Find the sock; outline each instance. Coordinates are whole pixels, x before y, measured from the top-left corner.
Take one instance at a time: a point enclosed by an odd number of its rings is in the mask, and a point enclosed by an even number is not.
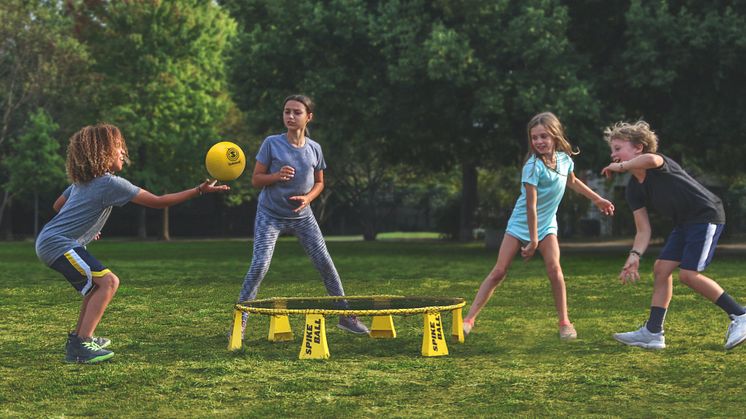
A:
[[[746,314],[743,307],[739,304],[726,292],[725,292],[716,300],[715,304],[725,311],[727,314],[740,316],[741,315]]]
[[[660,333],[662,330],[665,317],[667,310],[666,308],[651,306],[649,319],[646,324],[646,328],[652,333]]]

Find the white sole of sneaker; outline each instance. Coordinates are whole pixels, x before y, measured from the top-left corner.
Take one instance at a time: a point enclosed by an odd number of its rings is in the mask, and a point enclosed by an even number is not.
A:
[[[735,342],[729,346],[727,344],[725,347],[726,350],[729,350],[734,348],[742,343],[746,341],[746,336],[744,336],[744,338],[736,342]]]
[[[645,349],[649,349],[658,350],[665,349],[665,344],[651,343],[634,342],[632,343],[621,340],[616,337],[614,337],[614,339],[621,343],[626,345],[629,346],[640,347]]]
[[[337,327],[350,333],[352,333],[358,335],[367,335],[370,333],[368,332],[363,332],[352,330],[341,325],[337,324]]]

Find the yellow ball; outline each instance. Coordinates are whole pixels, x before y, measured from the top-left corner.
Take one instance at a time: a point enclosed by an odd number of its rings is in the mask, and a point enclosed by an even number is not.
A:
[[[239,146],[231,142],[223,141],[212,146],[207,153],[205,160],[207,170],[211,177],[221,181],[229,181],[234,180],[242,174],[245,168],[246,163],[244,154]]]

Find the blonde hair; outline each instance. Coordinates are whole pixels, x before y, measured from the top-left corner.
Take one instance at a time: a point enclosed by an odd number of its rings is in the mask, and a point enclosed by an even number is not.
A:
[[[658,138],[654,131],[651,130],[649,124],[643,120],[639,120],[633,124],[625,122],[618,122],[608,127],[604,131],[604,140],[608,143],[615,139],[627,141],[633,144],[639,144],[643,146],[643,153],[653,153],[657,152],[658,146]]]
[[[67,175],[72,183],[84,183],[107,173],[115,159],[120,158],[114,152],[118,145],[123,149],[126,163],[129,163],[128,152],[125,140],[119,129],[114,125],[102,123],[94,126],[85,126],[70,137],[67,151],[66,168]]]
[[[528,149],[526,160],[528,160],[532,155],[536,155],[531,142],[531,129],[539,125],[543,126],[552,137],[554,141],[555,150],[563,151],[569,156],[573,156],[580,153],[579,149],[575,148],[571,145],[564,132],[564,128],[558,118],[552,112],[542,112],[531,118],[527,125]]]

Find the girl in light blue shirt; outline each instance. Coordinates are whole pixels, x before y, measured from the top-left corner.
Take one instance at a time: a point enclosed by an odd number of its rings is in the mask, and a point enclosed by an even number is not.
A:
[[[578,154],[566,138],[561,123],[555,115],[547,111],[532,117],[527,126],[529,152],[522,170],[521,192],[508,223],[495,266],[483,281],[464,321],[464,334],[470,333],[477,316],[492,295],[497,286],[505,279],[510,264],[519,251],[525,260],[531,259],[537,249],[542,253],[551,285],[559,322],[559,334],[561,339],[575,339],[578,335],[569,319],[564,278],[560,263],[560,255],[557,233],[556,213],[566,186],[589,199],[606,215],[613,215],[614,207],[611,202],[599,196],[573,174],[574,165],[571,156]]]

